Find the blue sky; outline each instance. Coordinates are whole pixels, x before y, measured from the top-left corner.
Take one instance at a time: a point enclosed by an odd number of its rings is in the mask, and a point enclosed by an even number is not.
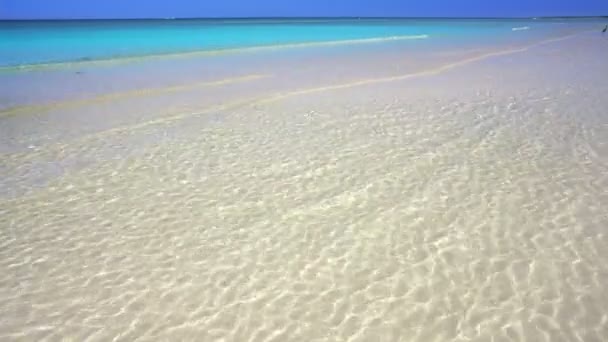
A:
[[[576,16],[595,15],[608,15],[608,0],[239,0],[49,0],[0,0],[0,19],[34,19],[51,18],[55,19],[76,18],[152,18],[177,17],[271,17],[294,16],[306,17],[329,16],[381,16],[446,17],[523,16],[549,16],[572,15]]]

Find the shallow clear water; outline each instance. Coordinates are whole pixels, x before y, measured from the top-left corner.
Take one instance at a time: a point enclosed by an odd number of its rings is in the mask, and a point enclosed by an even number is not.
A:
[[[493,29],[511,28],[500,37],[474,31],[457,39],[354,43],[216,55],[198,54],[167,58],[139,58],[123,63],[68,63],[60,67],[4,69],[0,79],[0,340],[156,341],[161,340],[233,341],[456,341],[604,342],[608,334],[608,233],[608,80],[608,43],[596,22],[554,22],[545,30],[526,22],[502,22]],[[478,23],[463,22],[456,31],[465,32]]]

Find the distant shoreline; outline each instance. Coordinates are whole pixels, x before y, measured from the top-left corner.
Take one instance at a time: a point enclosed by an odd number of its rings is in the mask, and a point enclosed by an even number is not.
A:
[[[75,18],[39,19],[35,18],[27,19],[0,19],[0,23],[5,22],[18,22],[29,21],[44,22],[73,21],[162,21],[166,20],[185,21],[191,20],[212,21],[230,21],[245,20],[249,21],[280,20],[305,20],[316,21],[339,20],[432,20],[532,20],[536,19],[540,20],[547,19],[608,19],[608,15],[599,15],[597,16],[546,16],[524,17],[359,17],[355,16],[335,17],[186,17],[174,18],[170,17],[166,18],[96,18]]]

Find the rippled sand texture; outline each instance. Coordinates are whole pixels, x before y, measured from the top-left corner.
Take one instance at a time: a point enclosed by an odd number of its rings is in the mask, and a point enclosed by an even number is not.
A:
[[[3,156],[6,186],[30,189],[2,199],[0,210],[0,340],[73,340],[340,341],[606,341],[608,337],[608,126],[608,82],[607,45],[595,37],[580,37],[519,52],[477,60],[435,75],[300,93],[202,115],[183,115],[167,122],[138,125],[87,138]],[[31,168],[51,168],[59,163],[65,167],[40,184],[31,184]]]

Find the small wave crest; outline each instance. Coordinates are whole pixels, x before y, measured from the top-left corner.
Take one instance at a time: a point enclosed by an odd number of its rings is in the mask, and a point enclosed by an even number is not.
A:
[[[101,64],[129,62],[151,59],[196,56],[204,56],[234,53],[252,52],[296,48],[316,47],[346,45],[351,45],[406,40],[417,40],[430,38],[426,33],[419,35],[405,35],[382,37],[378,37],[355,39],[322,41],[300,42],[242,47],[204,50],[182,52],[154,54],[137,56],[121,56],[97,59],[89,57],[84,57],[77,60],[69,61],[25,64],[0,66],[0,72],[5,71],[26,71],[51,68]]]
[[[519,31],[528,30],[531,28],[528,26],[525,26],[521,27],[516,27],[512,28],[512,31]]]

